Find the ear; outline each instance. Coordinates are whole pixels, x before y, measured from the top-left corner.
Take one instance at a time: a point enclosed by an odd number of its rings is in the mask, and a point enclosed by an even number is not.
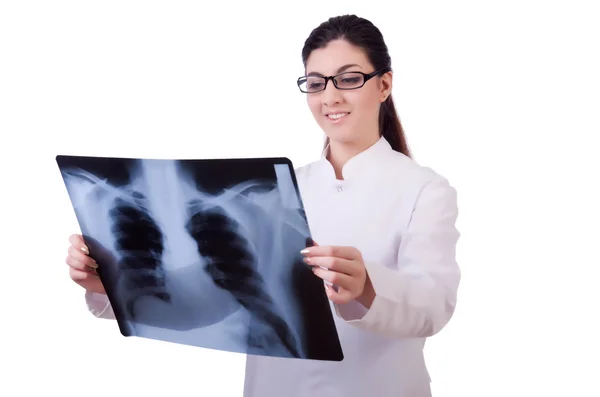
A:
[[[384,103],[386,99],[391,95],[393,83],[393,74],[392,72],[388,72],[381,76],[380,102]]]

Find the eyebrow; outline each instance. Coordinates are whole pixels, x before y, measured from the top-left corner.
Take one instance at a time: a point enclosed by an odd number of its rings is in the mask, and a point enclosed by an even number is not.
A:
[[[336,74],[342,73],[344,71],[352,67],[356,67],[361,68],[360,65],[356,64],[347,64],[343,66],[342,66],[337,70]],[[311,76],[324,77],[324,75],[320,73],[316,72],[310,72],[312,73],[308,73],[307,76]]]

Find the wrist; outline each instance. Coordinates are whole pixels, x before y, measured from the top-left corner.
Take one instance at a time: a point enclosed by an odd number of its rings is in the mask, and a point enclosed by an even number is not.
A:
[[[370,279],[367,273],[362,294],[356,299],[359,303],[365,307],[369,310],[374,300],[376,295]]]

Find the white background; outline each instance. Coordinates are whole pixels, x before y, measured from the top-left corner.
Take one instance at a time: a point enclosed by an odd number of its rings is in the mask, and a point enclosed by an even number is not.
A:
[[[156,342],[122,338],[114,322],[92,318],[85,308],[82,289],[69,280],[65,260],[69,234],[79,231],[53,157],[58,154],[171,157],[288,156],[297,167],[318,158],[323,139],[294,80],[302,74],[300,49],[310,30],[329,16],[353,12],[372,20],[382,30],[391,51],[395,73],[394,97],[416,159],[448,177],[459,191],[461,239],[458,256],[464,273],[457,312],[449,327],[428,342],[426,352],[435,396],[598,396],[598,305],[599,161],[596,143],[600,129],[599,16],[594,1],[412,2],[300,2],[285,4],[179,1],[3,1],[0,6],[1,261],[0,396],[45,395],[57,392],[64,396],[241,396],[245,356]]]

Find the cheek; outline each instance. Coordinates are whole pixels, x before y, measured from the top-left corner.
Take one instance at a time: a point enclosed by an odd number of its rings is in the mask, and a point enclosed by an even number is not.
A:
[[[354,98],[353,99],[352,103],[355,110],[360,112],[363,116],[367,116],[367,119],[378,111],[380,104],[378,99],[378,95],[376,92],[366,91],[361,93]]]
[[[321,104],[319,98],[316,96],[308,96],[307,101],[307,103],[311,112],[313,113],[313,115],[317,116],[321,114]]]

